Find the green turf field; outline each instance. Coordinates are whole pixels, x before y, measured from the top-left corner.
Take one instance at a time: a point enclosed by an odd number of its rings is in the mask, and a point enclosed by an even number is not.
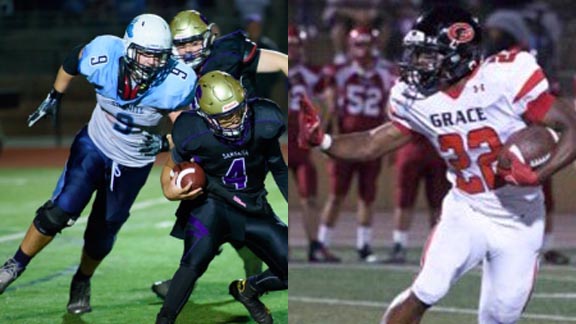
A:
[[[120,232],[114,249],[101,265],[92,280],[92,312],[81,316],[67,315],[66,308],[70,280],[78,264],[83,241],[82,237],[88,208],[76,225],[67,229],[33,260],[26,271],[0,298],[0,323],[21,324],[104,324],[140,324],[153,323],[162,303],[149,288],[154,281],[170,278],[177,267],[182,248],[182,242],[169,236],[177,204],[164,199],[159,184],[159,168],[155,168],[132,209],[131,217]],[[37,208],[49,198],[60,173],[60,169],[0,169],[0,262],[13,255]],[[197,284],[190,301],[185,307],[176,323],[253,323],[245,309],[228,295],[228,285],[231,280],[244,277],[243,266],[235,251],[229,245],[225,245],[223,253],[214,260],[208,270]],[[287,292],[275,292],[262,297],[262,301],[271,309],[276,323],[288,323]],[[287,220],[287,206],[272,179],[268,179],[269,199],[276,211],[283,219]]]
[[[417,263],[419,250],[412,250],[408,258],[414,261],[412,265],[403,266],[379,265],[371,265],[349,262],[337,265],[312,265],[301,262],[291,263],[289,269],[290,282],[289,297],[290,323],[314,324],[327,323],[378,323],[389,302],[400,292],[410,285],[418,270]],[[531,324],[576,323],[576,269],[572,267],[554,267],[546,266],[541,269],[531,301],[520,323]],[[479,294],[480,272],[477,268],[460,280],[443,301],[427,313],[422,323],[427,324],[469,324],[476,323],[476,312]],[[337,254],[347,260],[355,260],[355,251],[335,249]],[[304,259],[304,250],[292,248],[291,253],[295,259]]]

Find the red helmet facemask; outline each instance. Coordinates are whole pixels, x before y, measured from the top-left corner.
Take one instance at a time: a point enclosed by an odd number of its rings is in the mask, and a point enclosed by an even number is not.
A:
[[[366,27],[356,27],[349,32],[348,37],[348,51],[351,59],[355,60],[362,64],[367,63],[371,61],[373,57],[373,50],[375,43],[377,32]]]
[[[305,34],[301,31],[294,25],[289,25],[288,30],[288,55],[290,61],[298,62],[302,60],[303,53],[303,41],[305,38]]]

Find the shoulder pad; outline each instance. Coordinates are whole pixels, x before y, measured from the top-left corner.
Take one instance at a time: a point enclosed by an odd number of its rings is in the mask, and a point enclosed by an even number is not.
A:
[[[199,138],[208,134],[211,132],[205,124],[201,117],[194,111],[184,111],[179,115],[174,124],[172,130],[172,134],[174,145],[180,150],[192,151],[199,148],[201,143]]]
[[[254,98],[248,102],[254,113],[255,130],[258,135],[266,139],[278,138],[285,130],[285,118],[279,106],[271,100],[260,98]]]
[[[238,30],[231,33],[225,35],[217,39],[218,42],[221,43],[220,46],[224,46],[236,49],[241,55],[244,63],[250,62],[254,58],[257,51],[257,46],[254,42],[250,40],[244,32],[240,30]]]

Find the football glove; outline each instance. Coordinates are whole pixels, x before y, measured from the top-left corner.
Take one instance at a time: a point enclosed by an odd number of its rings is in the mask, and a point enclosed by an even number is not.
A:
[[[166,135],[163,136],[158,134],[154,134],[146,133],[144,139],[141,143],[141,147],[138,151],[144,156],[155,156],[159,153],[169,151],[169,142]]]
[[[60,107],[61,97],[64,95],[53,88],[52,89],[44,101],[40,105],[35,112],[30,115],[27,120],[28,126],[29,127],[33,126],[36,122],[42,118],[47,115],[52,117],[53,123],[55,124],[57,115]]]
[[[321,123],[317,108],[312,103],[305,94],[300,100],[298,144],[301,149],[308,149],[311,147],[316,147],[320,145],[324,137],[324,131],[322,130]]]
[[[497,168],[497,172],[499,176],[503,178],[507,183],[512,184],[518,186],[537,186],[541,184],[537,174],[529,165],[522,163],[518,157],[512,153],[508,152],[506,154],[508,159],[510,159],[510,169],[504,169],[500,167]]]

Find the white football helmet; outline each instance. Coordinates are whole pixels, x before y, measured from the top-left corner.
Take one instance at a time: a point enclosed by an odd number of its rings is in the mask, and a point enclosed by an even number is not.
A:
[[[126,29],[124,36],[125,48],[124,59],[127,70],[133,80],[145,89],[154,78],[167,64],[171,54],[172,46],[171,34],[169,26],[165,20],[159,16],[152,14],[142,14],[133,19]]]

